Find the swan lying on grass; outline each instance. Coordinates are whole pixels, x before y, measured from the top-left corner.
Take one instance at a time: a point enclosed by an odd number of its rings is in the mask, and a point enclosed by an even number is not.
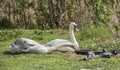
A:
[[[50,47],[50,46],[54,47],[59,44],[64,44],[69,43],[70,44],[74,44],[77,49],[79,50],[79,46],[74,35],[74,28],[77,32],[78,31],[77,26],[78,25],[74,22],[71,22],[69,27],[69,31],[70,37],[72,41],[73,42],[67,41],[69,40],[60,39],[56,39],[49,42],[44,45]],[[69,47],[61,47],[56,50],[63,51],[71,51],[73,52],[76,51],[72,48],[68,46]]]
[[[10,51],[13,53],[29,53],[27,52],[31,53],[29,52],[42,53],[49,53],[56,50],[63,51],[75,51],[73,52],[79,51],[79,47],[77,42],[74,36],[74,34],[73,30],[76,29],[77,25],[73,22],[71,22],[69,28],[70,36],[72,40],[72,42],[68,41],[69,40],[57,39],[53,40],[44,45],[42,45],[35,41],[30,39],[24,38],[20,38],[16,40],[16,41],[12,43],[10,47]]]
[[[51,47],[53,46],[49,47],[47,47],[43,45],[42,45],[35,41],[30,39],[24,38],[20,38],[18,39],[13,43],[12,43],[10,47],[10,51],[13,53],[50,53],[54,51],[59,48],[64,47],[70,47],[77,51],[78,51],[74,44],[67,43],[63,44],[59,44],[55,46]]]

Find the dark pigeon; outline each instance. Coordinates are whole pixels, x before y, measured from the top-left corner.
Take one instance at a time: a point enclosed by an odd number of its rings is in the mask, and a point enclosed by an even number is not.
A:
[[[103,51],[102,56],[104,58],[110,58],[111,57],[109,53],[107,53],[105,49],[101,50]]]
[[[87,57],[89,59],[93,59],[95,55],[94,52],[95,51],[90,50],[89,52],[88,50]]]
[[[114,49],[112,49],[111,52],[113,55],[117,55],[118,54],[118,50]]]

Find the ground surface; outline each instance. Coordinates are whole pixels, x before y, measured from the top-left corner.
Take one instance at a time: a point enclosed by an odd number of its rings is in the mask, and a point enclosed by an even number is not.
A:
[[[101,58],[90,60],[81,60],[87,55],[78,55],[74,53],[70,52],[57,52],[57,51],[50,54],[15,54],[10,54],[8,46],[16,39],[22,37],[26,37],[37,41],[42,44],[46,43],[51,40],[57,38],[67,39],[70,40],[69,36],[67,31],[57,30],[53,31],[53,30],[44,31],[36,30],[1,30],[0,33],[0,66],[0,70],[78,70],[82,69],[99,70],[120,70],[120,59],[119,55],[115,56],[111,58]],[[99,37],[96,36],[95,39],[96,37],[95,42],[93,38],[87,38],[87,36],[83,39],[78,36],[80,36],[83,34],[77,35],[77,33],[76,32],[77,40],[79,43],[81,48],[84,49],[88,48],[86,49],[92,48],[98,50],[96,49],[106,48],[108,52],[110,49],[114,47],[119,49],[119,43],[115,44],[111,44],[113,43],[112,37],[113,38],[112,34],[107,36]],[[93,46],[92,44],[95,43],[95,44],[99,42],[101,43],[105,43],[106,41],[110,41],[106,43],[108,44],[102,44]],[[83,44],[85,45],[80,45]]]

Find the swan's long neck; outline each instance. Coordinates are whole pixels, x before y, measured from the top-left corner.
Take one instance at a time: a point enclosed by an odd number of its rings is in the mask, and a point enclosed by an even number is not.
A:
[[[73,28],[72,29],[70,25],[69,30],[70,36],[73,43],[79,48],[79,46],[76,40],[74,33],[74,29]]]

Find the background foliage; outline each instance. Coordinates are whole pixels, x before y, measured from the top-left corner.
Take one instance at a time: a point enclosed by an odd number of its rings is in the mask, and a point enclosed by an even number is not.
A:
[[[85,26],[93,27],[94,26],[96,27],[105,26],[109,27],[112,31],[115,25],[119,25],[120,21],[120,1],[118,0],[0,0],[0,28],[4,29],[16,25],[16,28],[31,29],[41,28],[42,29],[59,28],[67,28],[69,24],[69,22],[73,21],[77,23],[81,28]],[[2,22],[6,22],[7,19],[9,21],[9,25],[8,23],[4,23]],[[6,18],[6,20],[3,19]]]

